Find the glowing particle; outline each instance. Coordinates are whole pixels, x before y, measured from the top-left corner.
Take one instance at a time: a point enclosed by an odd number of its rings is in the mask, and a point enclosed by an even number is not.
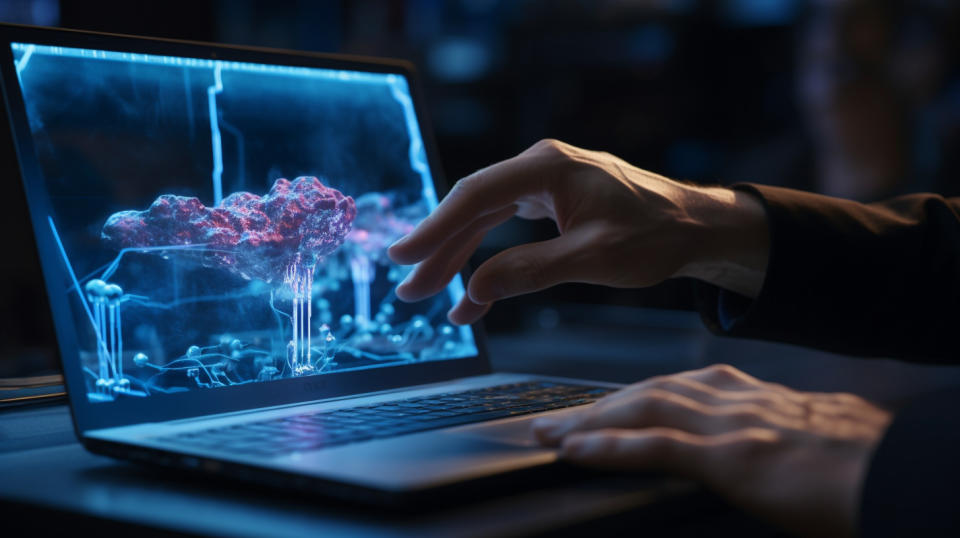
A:
[[[195,345],[192,345],[187,349],[186,354],[187,357],[195,358],[198,357],[201,353],[201,351],[199,347]]]
[[[103,295],[107,302],[111,304],[117,304],[123,296],[123,291],[121,287],[115,284],[107,284],[103,289]]]
[[[139,367],[145,366],[149,359],[145,353],[139,352],[134,355],[133,360],[134,364]]]
[[[85,285],[86,296],[89,302],[96,304],[100,304],[106,302],[106,291],[107,285],[103,280],[97,279],[92,279]]]

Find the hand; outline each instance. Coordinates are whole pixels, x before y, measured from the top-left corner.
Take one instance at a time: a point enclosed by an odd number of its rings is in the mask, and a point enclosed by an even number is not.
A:
[[[559,419],[544,416],[534,422],[534,433],[543,445],[560,445],[562,458],[580,464],[605,468],[664,471],[694,478],[737,505],[801,535],[851,536],[856,533],[860,491],[873,450],[891,420],[891,414],[852,394],[799,392],[780,385],[763,382],[725,364],[669,376],[652,378],[625,388],[580,411]]]
[[[479,245],[487,231],[515,215],[528,219],[550,218],[555,222],[560,236],[550,240],[513,247],[494,256],[479,267],[470,280],[466,296],[449,312],[450,321],[459,324],[471,323],[483,315],[494,301],[572,281],[619,287],[651,286],[673,276],[695,276],[749,296],[757,296],[766,269],[767,233],[764,209],[750,195],[721,188],[705,188],[680,183],[635,167],[610,154],[580,149],[554,140],[542,141],[515,157],[485,168],[459,181],[434,212],[412,232],[390,247],[388,255],[399,264],[420,264],[396,290],[397,296],[404,301],[417,301],[441,291]]]

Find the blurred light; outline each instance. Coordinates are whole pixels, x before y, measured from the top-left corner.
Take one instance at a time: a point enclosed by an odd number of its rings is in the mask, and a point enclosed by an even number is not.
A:
[[[670,31],[660,24],[650,24],[641,27],[632,34],[629,39],[630,54],[633,60],[642,63],[657,63],[665,61],[674,50],[674,38]]]
[[[0,21],[12,23],[28,24],[46,26],[54,26],[58,24],[60,13],[58,0],[6,0],[0,2]]]
[[[486,74],[491,66],[491,54],[479,41],[465,38],[451,38],[436,45],[429,52],[427,62],[430,72],[438,79],[450,82],[466,82],[475,80]]]
[[[725,0],[721,12],[726,19],[735,24],[747,26],[773,26],[790,24],[795,18],[799,10],[799,0]]]

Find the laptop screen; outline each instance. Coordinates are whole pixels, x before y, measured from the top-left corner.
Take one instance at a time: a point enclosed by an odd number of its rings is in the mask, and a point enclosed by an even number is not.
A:
[[[341,372],[477,356],[473,329],[448,325],[445,312],[465,293],[459,275],[434,299],[414,304],[399,303],[393,290],[411,269],[391,263],[385,249],[437,206],[437,197],[406,77],[400,74],[275,65],[15,43],[11,48],[50,214],[43,215],[69,278],[50,294],[66,294],[89,402],[111,402]]]

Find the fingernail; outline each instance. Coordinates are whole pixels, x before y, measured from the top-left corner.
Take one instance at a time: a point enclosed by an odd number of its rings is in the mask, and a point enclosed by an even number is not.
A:
[[[406,241],[409,236],[409,234],[401,237],[392,243],[388,248],[388,250],[393,248],[406,242]]]
[[[419,299],[418,297],[409,295],[405,290],[405,288],[409,287],[410,283],[414,278],[413,277],[414,272],[410,271],[396,287],[394,291],[398,299],[405,302],[413,302]]]
[[[411,281],[413,277],[414,271],[411,270],[403,279],[397,286],[397,288],[399,288],[407,285]]]
[[[544,417],[534,419],[533,423],[533,427],[538,430],[548,430],[556,428],[559,425],[560,421],[556,419],[552,418]]]
[[[542,439],[549,442],[558,442],[569,429],[569,425],[563,420],[547,417],[535,419],[532,426],[536,435]]]

